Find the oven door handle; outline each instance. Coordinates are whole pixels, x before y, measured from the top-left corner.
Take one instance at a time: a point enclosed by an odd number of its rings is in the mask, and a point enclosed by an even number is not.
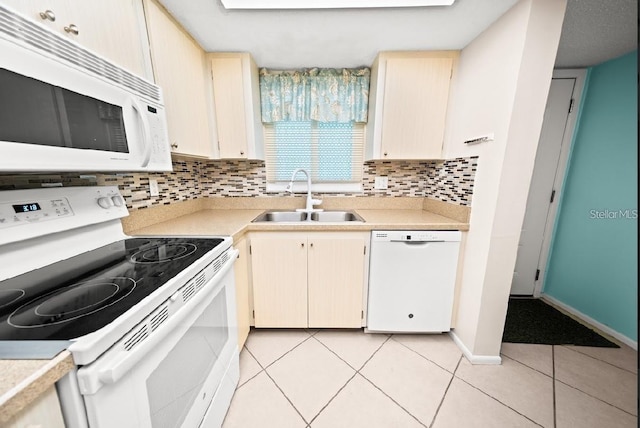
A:
[[[172,316],[131,352],[123,352],[119,354],[117,359],[111,363],[108,367],[98,371],[98,377],[102,384],[112,384],[116,382],[137,364],[145,355],[156,347],[178,325],[183,322],[186,318],[199,316],[198,308],[203,307],[209,304],[211,299],[196,299],[194,298],[185,304],[176,314]],[[223,278],[229,270],[233,268],[234,263],[239,253],[237,249],[231,249],[229,253],[230,257],[223,267],[211,280]],[[211,295],[216,287],[210,290],[202,289]]]

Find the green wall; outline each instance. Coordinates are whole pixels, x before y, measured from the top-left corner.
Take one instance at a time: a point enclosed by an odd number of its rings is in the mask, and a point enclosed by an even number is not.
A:
[[[591,68],[579,125],[577,127],[556,223],[543,292],[637,342],[637,151],[638,147],[637,132],[638,117],[637,104],[638,80],[636,51]]]

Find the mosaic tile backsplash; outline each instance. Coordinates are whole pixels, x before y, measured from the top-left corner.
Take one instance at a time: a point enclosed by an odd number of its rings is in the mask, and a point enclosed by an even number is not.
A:
[[[248,197],[289,195],[285,193],[266,193],[266,173],[263,161],[253,160],[175,160],[173,162],[173,172],[155,173],[103,173],[89,174],[65,173],[34,175],[30,174],[0,175],[0,190],[5,190],[40,187],[44,184],[52,185],[59,183],[65,186],[102,185],[118,185],[130,210],[204,197]],[[472,157],[440,161],[372,161],[364,164],[363,193],[353,194],[327,194],[333,196],[376,197],[426,197],[465,206],[470,206],[478,157]],[[388,176],[388,189],[380,190],[374,188],[375,176]],[[158,180],[160,195],[152,198],[149,192],[149,179]]]

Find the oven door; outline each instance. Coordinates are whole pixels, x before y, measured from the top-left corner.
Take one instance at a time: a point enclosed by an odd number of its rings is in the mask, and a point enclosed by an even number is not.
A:
[[[238,252],[234,250],[223,268],[180,307],[175,313],[171,313],[171,305],[182,301],[189,292],[192,283],[198,283],[197,277],[176,293],[148,317],[149,323],[140,323],[148,328],[143,331],[139,326],[93,363],[78,370],[78,382],[91,428],[122,427],[198,427],[207,413],[220,414],[216,406],[223,406],[223,418],[232,396],[221,399],[222,403],[211,402],[220,386],[227,389],[230,382],[236,387],[238,378],[237,326],[235,308],[235,286],[232,266]],[[168,314],[167,321],[160,320]],[[160,324],[154,329],[154,323]]]

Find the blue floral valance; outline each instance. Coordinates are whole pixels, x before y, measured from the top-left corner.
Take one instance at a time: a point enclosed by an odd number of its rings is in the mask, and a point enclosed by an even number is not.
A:
[[[350,69],[327,69],[315,68],[292,71],[273,71],[262,68],[260,72],[260,86],[262,122],[269,123],[285,121],[352,122],[367,122],[368,99],[370,76],[370,68]]]

